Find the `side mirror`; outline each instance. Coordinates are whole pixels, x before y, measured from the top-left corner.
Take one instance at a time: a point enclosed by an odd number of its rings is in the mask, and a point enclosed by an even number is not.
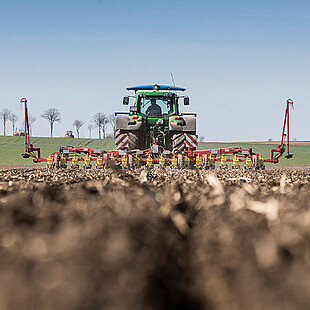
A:
[[[129,98],[130,97],[126,96],[124,97],[123,98],[123,105],[128,105],[129,103]]]
[[[184,97],[184,105],[189,105],[189,97]]]

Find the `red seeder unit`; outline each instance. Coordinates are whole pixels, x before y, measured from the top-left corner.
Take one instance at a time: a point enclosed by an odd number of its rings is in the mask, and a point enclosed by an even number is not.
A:
[[[116,150],[111,151],[107,150],[94,150],[90,148],[70,147],[60,147],[58,151],[51,154],[50,158],[41,158],[41,153],[40,148],[34,148],[30,141],[27,100],[25,97],[19,101],[24,104],[25,114],[25,153],[21,155],[25,158],[32,157],[34,162],[47,162],[53,158],[53,163],[58,163],[61,158],[66,161],[85,161],[86,158],[91,161],[97,161],[101,156],[102,160],[102,166],[106,165],[112,158],[115,163],[130,165],[134,162],[148,165],[156,163],[162,164],[175,163],[177,158],[177,164],[184,161],[194,164],[201,161],[201,165],[207,165],[208,158],[214,161],[222,161],[225,156],[225,161],[232,162],[237,159],[241,162],[248,162],[249,157],[253,163],[260,157],[260,161],[272,163],[278,163],[280,156],[287,150],[286,159],[290,158],[294,155],[289,153],[289,116],[290,106],[293,107],[293,102],[290,98],[286,102],[286,106],[280,146],[271,149],[269,159],[263,159],[250,148],[246,149],[238,147],[232,147],[204,150],[194,150],[194,147],[189,146],[186,151],[168,151],[157,145],[153,145],[151,149],[130,151],[126,149]],[[198,137],[191,136],[188,140],[197,141]]]

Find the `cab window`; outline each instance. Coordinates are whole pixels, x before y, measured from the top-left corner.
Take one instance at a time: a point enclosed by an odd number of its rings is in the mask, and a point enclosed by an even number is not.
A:
[[[139,97],[138,102],[138,107],[141,113],[147,115],[145,116],[154,117],[160,117],[166,115],[167,115],[173,112],[173,109],[172,98],[162,97],[157,96],[155,97]]]

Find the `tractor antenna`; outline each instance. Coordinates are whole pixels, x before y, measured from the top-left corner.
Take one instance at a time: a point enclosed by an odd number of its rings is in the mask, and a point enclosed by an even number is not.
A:
[[[173,78],[173,73],[171,73],[170,72],[172,81],[174,88],[176,86],[175,83],[174,76]]]

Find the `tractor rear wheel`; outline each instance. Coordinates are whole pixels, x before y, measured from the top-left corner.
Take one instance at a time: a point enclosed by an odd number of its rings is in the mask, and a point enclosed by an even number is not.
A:
[[[140,144],[141,136],[139,131],[125,131],[118,129],[115,133],[115,137],[116,137],[120,134],[127,134],[128,138],[128,144],[126,148],[129,150],[140,149]],[[116,147],[116,149],[119,149],[119,147]]]
[[[128,150],[140,149],[140,145],[139,140],[140,142],[140,137],[139,132],[128,132]]]
[[[191,135],[195,135],[197,133],[193,132],[185,132],[187,133],[181,132],[176,132],[171,135],[172,149],[174,151],[176,150],[183,151],[187,149],[186,138],[186,133]],[[194,149],[196,149],[195,147]]]
[[[178,150],[178,151],[182,151],[186,149],[186,144],[185,142],[186,138],[185,133],[181,132],[177,132],[179,133],[174,133],[172,136],[172,147],[173,151]]]

